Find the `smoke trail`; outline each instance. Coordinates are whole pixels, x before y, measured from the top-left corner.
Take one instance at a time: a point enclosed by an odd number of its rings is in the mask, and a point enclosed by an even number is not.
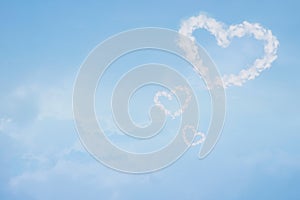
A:
[[[156,106],[158,106],[163,112],[164,110],[165,115],[168,115],[172,117],[172,119],[174,119],[182,114],[188,106],[190,101],[192,97],[191,94],[191,92],[188,87],[178,86],[169,92],[165,91],[158,91],[155,95],[153,99],[154,102]],[[181,92],[185,94],[185,100],[183,105],[176,111],[172,113],[170,110],[166,109],[164,105],[160,102],[159,98],[162,97],[164,97],[168,99],[168,100],[172,100],[174,95],[178,95],[179,92]]]
[[[195,146],[200,144],[204,142],[206,138],[205,134],[201,132],[198,132],[195,128],[194,126],[186,125],[183,130],[183,136],[182,134],[185,143],[190,146],[191,144],[191,146]],[[200,139],[198,141],[194,141],[197,136],[200,136]],[[192,130],[191,131],[191,134],[188,134],[188,129]]]
[[[237,86],[241,86],[248,80],[252,80],[259,76],[262,71],[266,69],[271,67],[272,62],[277,59],[277,49],[279,45],[279,42],[275,36],[273,36],[271,30],[263,28],[260,24],[256,23],[250,23],[246,21],[240,24],[229,26],[226,30],[226,27],[223,23],[219,22],[212,18],[208,17],[203,14],[199,14],[201,15],[191,17],[183,22],[180,29],[179,28],[179,33],[184,35],[190,38],[194,43],[188,46],[179,44],[182,49],[186,52],[188,58],[192,60],[195,67],[195,70],[203,76],[205,76],[206,67],[202,65],[202,61],[198,55],[198,50],[195,44],[195,37],[192,35],[194,30],[199,29],[204,29],[208,31],[215,36],[218,45],[225,48],[229,45],[233,37],[242,37],[246,35],[252,35],[255,39],[264,41],[264,55],[260,58],[256,59],[252,65],[247,69],[243,69],[237,74],[232,74],[224,75],[222,79],[225,88],[233,85]]]

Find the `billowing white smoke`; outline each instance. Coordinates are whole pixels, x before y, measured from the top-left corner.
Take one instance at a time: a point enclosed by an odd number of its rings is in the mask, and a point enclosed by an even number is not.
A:
[[[237,74],[232,74],[222,76],[224,86],[225,88],[232,85],[241,86],[248,80],[251,80],[257,77],[264,70],[270,67],[273,61],[276,60],[277,56],[276,54],[279,43],[275,36],[273,36],[271,30],[263,28],[260,24],[254,23],[250,23],[246,21],[240,24],[236,25],[232,25],[227,28],[223,23],[219,22],[214,19],[207,16],[201,13],[200,15],[190,18],[182,22],[181,29],[180,27],[179,33],[188,37],[195,43],[195,38],[193,35],[193,31],[197,29],[204,29],[208,31],[215,36],[218,45],[224,48],[228,46],[230,42],[233,37],[242,37],[248,34],[253,36],[255,39],[264,41],[264,55],[260,58],[256,59],[252,65],[247,69],[243,69]],[[196,71],[200,73],[203,76],[205,76],[205,66],[202,65],[202,62],[199,56],[197,47],[194,43],[190,45],[181,46],[185,51],[187,55],[186,56],[191,59]]]

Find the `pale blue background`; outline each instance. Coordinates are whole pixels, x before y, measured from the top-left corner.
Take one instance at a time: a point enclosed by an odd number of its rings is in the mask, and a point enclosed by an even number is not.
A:
[[[299,77],[300,27],[299,4],[295,1],[240,1],[234,0],[223,2],[214,0],[206,1],[155,1],[131,1],[127,4],[122,1],[51,1],[47,3],[40,1],[0,1],[0,8],[0,147],[0,199],[141,199],[300,199],[300,140]],[[255,80],[247,82],[243,87],[232,87],[227,90],[227,116],[222,137],[212,154],[204,160],[198,160],[196,156],[199,148],[195,147],[173,165],[157,173],[141,175],[122,174],[105,167],[96,161],[82,148],[77,136],[72,118],[72,88],[79,66],[90,51],[100,42],[112,35],[128,29],[149,26],[163,27],[178,30],[181,21],[202,11],[227,24],[235,24],[243,21],[258,22],[273,31],[280,41],[278,57],[272,67]],[[199,42],[206,48],[217,64],[221,72],[238,72],[242,65],[248,66],[256,55],[260,55],[262,47],[256,41],[249,39],[234,41],[229,49],[225,50],[218,47],[207,33],[198,31],[196,35]],[[240,50],[244,43],[250,47],[246,53]],[[108,119],[105,127],[109,130],[111,126]]]

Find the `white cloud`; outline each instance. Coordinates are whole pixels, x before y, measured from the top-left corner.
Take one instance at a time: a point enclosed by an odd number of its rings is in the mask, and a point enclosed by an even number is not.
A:
[[[84,151],[78,142],[68,148],[62,150],[57,155],[45,155],[41,156],[33,155],[26,156],[26,159],[33,159],[41,164],[38,168],[25,170],[20,174],[10,178],[9,185],[10,189],[15,193],[28,195],[33,198],[38,199],[53,199],[53,196],[57,196],[60,200],[64,197],[74,199],[84,199],[82,198],[93,199],[101,198],[110,199],[122,199],[118,191],[120,188],[139,182],[144,185],[150,175],[143,175],[144,178],[131,176],[131,175],[120,173],[105,167],[101,164],[93,159],[91,159],[87,152]],[[46,156],[50,159],[54,159],[54,162],[45,162]],[[113,191],[111,192],[105,192],[102,191]]]
[[[72,89],[70,88],[48,88],[41,90],[39,96],[39,110],[38,119],[52,118],[62,120],[68,120],[73,118],[72,109]]]
[[[181,86],[177,86],[169,92],[165,91],[158,91],[155,95],[153,99],[155,105],[159,107],[165,114],[171,116],[173,120],[174,119],[182,114],[188,106],[190,101],[192,97],[191,92],[188,88]],[[173,100],[174,96],[175,95],[179,95],[179,92],[184,93],[184,102],[178,110],[174,112],[169,111],[171,110],[166,109],[164,105],[160,102],[160,97],[164,97],[168,99],[169,101]]]
[[[12,121],[12,119],[7,117],[2,117],[4,118],[0,118],[0,132],[4,131],[7,127]]]
[[[73,118],[72,113],[72,87],[65,84],[58,85],[54,86],[41,85],[33,84],[29,84],[27,85],[22,85],[14,89],[7,97],[9,102],[13,102],[15,107],[21,105],[27,101],[31,101],[37,109],[36,118],[40,120],[47,118],[51,118],[61,120],[68,120]]]
[[[250,23],[246,21],[240,24],[234,25],[227,27],[222,23],[215,20],[203,14],[199,14],[201,15],[191,17],[188,19],[182,22],[179,32],[180,33],[190,38],[194,43],[196,40],[192,33],[197,29],[204,29],[210,32],[216,39],[219,46],[226,48],[234,37],[243,37],[246,35],[252,35],[255,39],[259,40],[264,41],[264,54],[261,58],[257,58],[251,66],[247,69],[243,69],[237,74],[232,74],[224,75],[222,78],[225,88],[233,85],[238,86],[242,86],[246,81],[255,79],[262,71],[266,69],[271,67],[272,62],[276,60],[277,56],[277,50],[279,43],[275,36],[273,36],[271,30],[266,29],[257,23]],[[196,66],[195,70],[205,77],[207,68],[202,65],[202,61],[198,54],[198,50],[195,44],[191,44],[189,45],[179,45],[184,49],[186,53],[188,58],[192,60],[194,65]]]

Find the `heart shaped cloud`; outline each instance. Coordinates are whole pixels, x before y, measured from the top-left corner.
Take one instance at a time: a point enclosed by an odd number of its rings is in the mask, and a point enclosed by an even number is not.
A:
[[[264,70],[271,67],[272,62],[278,58],[276,54],[279,43],[276,37],[272,35],[272,31],[264,28],[260,24],[256,23],[250,23],[246,21],[240,24],[236,25],[232,25],[227,28],[223,23],[219,22],[214,19],[207,16],[201,13],[200,15],[192,17],[182,22],[181,29],[180,27],[179,33],[188,37],[195,42],[195,38],[193,35],[194,30],[199,29],[204,29],[208,31],[215,36],[218,45],[225,48],[229,45],[233,37],[242,37],[246,35],[252,35],[255,39],[264,41],[264,54],[261,58],[257,58],[251,66],[247,69],[243,69],[237,74],[229,74],[222,77],[224,88],[232,85],[241,86],[248,80],[255,79]],[[203,66],[199,56],[197,47],[194,45],[189,46],[185,45],[181,46],[186,53],[188,58],[192,58],[195,69],[198,72],[202,75],[205,75],[205,67]]]
[[[164,110],[165,115],[169,115],[170,116],[174,119],[182,114],[188,106],[190,101],[192,97],[191,95],[191,91],[188,88],[180,86],[178,86],[169,92],[165,91],[158,91],[155,95],[153,100],[154,100],[155,105],[159,107],[163,112]],[[161,103],[159,99],[160,97],[164,97],[171,101],[175,95],[179,93],[179,92],[183,92],[185,95],[185,100],[183,104],[177,111],[173,112],[165,108],[165,106]]]
[[[205,134],[201,132],[197,132],[197,129],[196,131],[195,127],[187,125],[183,129],[183,138],[185,143],[189,146],[194,146],[198,145],[202,143],[206,140],[206,138]],[[192,135],[191,133],[189,138],[188,136],[187,130],[188,130],[189,128],[192,133]],[[198,137],[196,136],[201,136],[199,137],[201,138],[196,141],[194,141],[195,137]]]

